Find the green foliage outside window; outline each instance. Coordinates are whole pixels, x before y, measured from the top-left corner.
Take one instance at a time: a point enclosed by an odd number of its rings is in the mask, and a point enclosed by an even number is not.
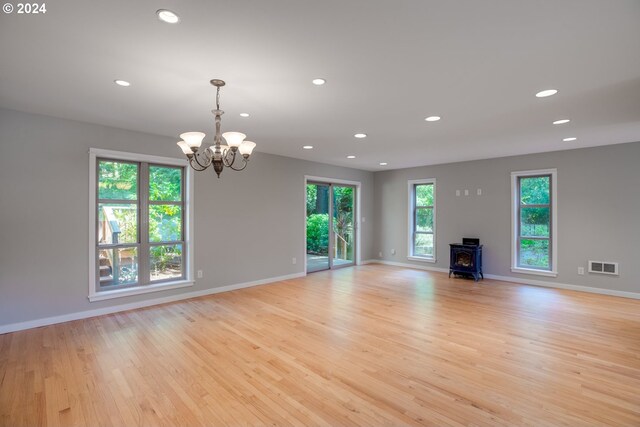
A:
[[[98,176],[98,199],[138,200],[138,190],[137,186],[138,180],[138,164],[132,163],[109,161],[99,161]]]
[[[329,218],[328,214],[312,214],[307,219],[307,252],[309,253],[326,255],[328,253],[329,237]]]

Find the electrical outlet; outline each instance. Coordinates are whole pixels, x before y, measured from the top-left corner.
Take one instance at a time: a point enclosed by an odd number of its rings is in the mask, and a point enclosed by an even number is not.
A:
[[[203,270],[197,270],[197,278],[203,278]]]
[[[292,260],[292,264],[295,265],[297,264],[297,260],[296,257],[293,257]]]
[[[382,258],[383,256],[383,252],[379,252],[379,258]]]
[[[478,188],[477,191],[477,195],[480,196],[482,195],[482,189]]]
[[[391,249],[391,254],[394,255],[396,254],[396,250],[395,249]]]
[[[584,267],[578,267],[578,275],[584,275]]]

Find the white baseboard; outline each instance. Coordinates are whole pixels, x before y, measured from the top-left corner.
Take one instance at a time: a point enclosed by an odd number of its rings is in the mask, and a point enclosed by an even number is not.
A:
[[[640,293],[607,289],[576,285],[554,282],[543,281],[525,278],[504,276],[489,274],[484,274],[484,277],[490,279],[515,283],[537,286],[570,290],[598,294],[621,297],[636,299],[640,299]]]
[[[538,280],[525,278],[504,276],[489,274],[484,274],[485,278],[496,280],[529,285],[570,290],[613,296],[635,299],[640,299],[640,293],[615,290],[576,285]],[[381,264],[409,268],[432,271],[444,273],[449,273],[448,269],[417,265],[383,260],[371,259],[362,263],[365,264],[372,264],[376,263]]]
[[[448,269],[433,267],[429,265],[421,265],[405,263],[383,260],[375,259],[365,261],[366,264],[374,264],[376,263],[386,265],[401,267],[431,271],[444,273],[448,273]]]
[[[103,315],[161,304],[198,297],[220,293],[292,279],[302,277],[307,275],[303,272],[248,282],[190,292],[169,296],[150,299],[138,302],[123,304],[51,317],[4,325],[0,325],[0,334],[12,332],[44,326]]]

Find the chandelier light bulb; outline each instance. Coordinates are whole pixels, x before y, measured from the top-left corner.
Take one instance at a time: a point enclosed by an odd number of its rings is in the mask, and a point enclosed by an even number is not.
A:
[[[222,136],[226,141],[231,148],[236,148],[240,146],[245,138],[246,138],[246,135],[242,133],[238,132],[226,132],[222,134]]]
[[[186,143],[189,147],[194,148],[198,148],[200,147],[205,136],[205,133],[201,132],[187,132],[180,135],[180,136]]]
[[[189,154],[193,154],[193,152],[190,146],[184,141],[180,141],[176,143],[182,150],[184,154],[189,155]]]
[[[246,157],[251,156],[252,152],[256,145],[257,144],[253,142],[244,140],[239,147],[239,150],[240,154]]]

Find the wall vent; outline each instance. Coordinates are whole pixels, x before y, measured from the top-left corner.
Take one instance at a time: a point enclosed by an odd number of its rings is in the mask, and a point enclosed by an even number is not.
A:
[[[588,272],[593,273],[613,275],[619,275],[618,263],[614,262],[599,261],[595,261],[589,260],[588,263]]]

